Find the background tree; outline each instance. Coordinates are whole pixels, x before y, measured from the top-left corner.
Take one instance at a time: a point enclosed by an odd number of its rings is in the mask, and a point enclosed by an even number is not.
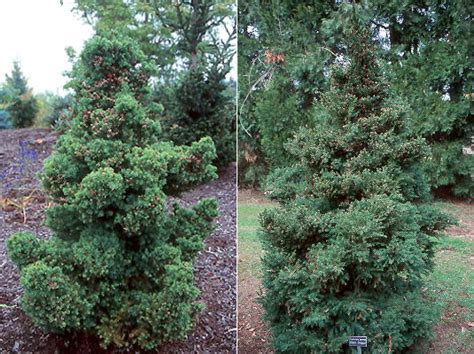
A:
[[[11,123],[8,111],[0,109],[0,129],[7,129],[11,128]]]
[[[428,153],[423,139],[414,136],[407,119],[405,104],[393,92],[383,76],[367,31],[354,19],[350,30],[345,30],[347,55],[332,69],[330,89],[321,95],[320,103],[311,117],[315,121],[310,126],[302,128],[285,147],[295,163],[277,172],[268,190],[269,195],[281,202],[281,207],[265,211],[260,218],[266,251],[263,262],[265,294],[262,299],[267,319],[271,323],[275,348],[282,352],[351,352],[346,343],[350,335],[368,335],[371,352],[399,352],[411,346],[418,340],[429,336],[437,314],[423,296],[423,277],[431,270],[434,244],[432,236],[447,225],[449,218],[422,202],[429,201],[429,188],[420,172],[420,163]],[[296,170],[300,179],[300,184],[289,183],[288,178]]]
[[[8,105],[9,100],[10,102],[10,93],[8,87],[7,87],[3,84],[4,85],[0,85],[0,129],[7,129],[12,127],[11,123],[10,116],[6,108]]]
[[[235,83],[225,79],[231,68],[231,62],[234,55],[235,23],[235,2],[231,0],[199,0],[185,1],[143,0],[130,1],[114,0],[100,1],[76,0],[75,11],[81,14],[99,32],[122,28],[133,38],[137,40],[144,52],[156,60],[158,68],[155,80],[155,100],[164,105],[163,120],[163,127],[167,137],[179,144],[188,144],[195,140],[209,135],[216,142],[218,157],[215,163],[224,164],[235,159],[235,92],[228,94],[235,87]],[[200,90],[194,89],[198,85]]]
[[[163,122],[165,133],[168,139],[180,144],[188,144],[198,137],[210,136],[215,143],[218,158],[215,163],[220,166],[224,166],[235,159],[235,104],[229,104],[235,101],[235,82],[227,82],[219,78],[218,73],[204,72],[198,69],[191,69],[185,73],[177,84],[168,93],[172,94],[165,99],[166,105]]]
[[[40,108],[36,118],[37,126],[59,128],[59,126],[67,121],[67,117],[72,105],[73,99],[73,95],[69,93],[63,96],[50,92],[46,92],[37,95],[38,105]]]
[[[240,147],[239,168],[239,183],[259,185],[264,175],[261,171],[285,165],[290,157],[283,146],[299,127],[307,122],[307,115],[314,101],[327,86],[327,79],[323,72],[333,60],[331,52],[324,48],[324,34],[318,29],[323,21],[337,7],[336,3],[330,3],[322,1],[283,1],[264,0],[239,4],[239,143]]]
[[[255,101],[253,98],[249,99],[253,91],[254,82],[258,82],[258,76],[262,68],[254,68],[260,64],[256,60],[258,53],[258,43],[255,37],[257,20],[258,14],[255,10],[255,6],[253,2],[238,2],[238,15],[239,19],[238,34],[238,41],[239,49],[237,53],[238,57],[238,105],[237,109],[238,117],[238,180],[240,185],[250,185],[259,184],[260,178],[266,175],[265,167],[260,161],[264,154],[259,149],[261,146],[256,136],[257,128],[256,128],[254,112]]]
[[[22,72],[18,61],[15,61],[11,76],[6,75],[6,85],[12,93],[11,100],[8,104],[7,110],[8,110],[12,124],[16,128],[24,128],[32,125],[38,112],[37,100],[33,95],[32,90],[28,88],[27,81]]]
[[[135,41],[121,36],[94,36],[86,45],[72,72],[72,81],[67,85],[75,91],[70,130],[60,137],[53,153],[45,162],[41,181],[54,206],[47,210],[46,224],[55,232],[51,240],[40,240],[30,233],[18,233],[8,240],[8,253],[20,269],[23,290],[22,307],[38,327],[51,332],[83,331],[99,335],[103,346],[114,345],[118,347],[138,346],[144,349],[151,349],[162,343],[183,338],[192,326],[193,315],[200,309],[195,300],[199,293],[193,282],[193,261],[203,246],[203,239],[210,234],[217,207],[215,199],[205,199],[188,208],[167,204],[167,195],[176,195],[200,183],[216,177],[216,168],[210,164],[215,157],[215,149],[210,138],[204,138],[188,146],[176,146],[172,143],[160,141],[159,105],[152,102],[149,81],[154,69]]]
[[[239,81],[245,85],[252,70],[251,91],[241,85],[239,115],[239,138],[255,150],[246,153],[274,169],[281,155],[283,165],[288,156],[280,144],[275,144],[279,139],[288,140],[301,118],[301,125],[306,123],[313,104],[327,88],[329,68],[345,50],[342,41],[341,33],[347,22],[346,14],[354,6],[359,7],[358,17],[368,27],[389,72],[395,89],[409,103],[411,125],[418,135],[425,137],[433,151],[432,159],[423,164],[431,187],[434,191],[445,189],[462,196],[473,196],[474,183],[470,175],[474,164],[472,157],[462,154],[462,147],[469,142],[472,135],[472,116],[469,103],[472,78],[469,55],[471,43],[467,27],[472,17],[472,6],[461,0],[447,3],[442,1],[413,1],[365,2],[361,5],[351,5],[344,2],[261,0],[248,5],[250,16],[241,15],[239,22],[240,63],[244,63],[247,56],[253,64],[260,61],[262,65],[253,65],[250,70],[239,71]],[[284,110],[286,99],[297,103],[294,118],[286,131],[277,129],[275,111],[262,109],[255,115],[252,108],[247,111],[246,107],[271,106],[271,100],[281,103]],[[275,71],[265,63],[266,53],[285,55]],[[245,28],[252,28],[252,46],[245,45]],[[267,141],[274,143],[270,149],[266,148],[265,136],[269,132],[274,135],[269,135]],[[239,171],[240,175],[249,174],[245,171]],[[245,161],[238,165],[245,168]]]
[[[163,91],[164,95],[162,99],[165,107],[165,114],[164,127],[168,137],[174,141],[185,145],[197,137],[208,136],[212,137],[216,144],[219,165],[224,165],[235,159],[235,83],[226,79],[234,53],[231,42],[235,39],[235,25],[234,4],[228,1],[200,0],[188,2],[177,2],[173,11],[163,11],[162,21],[169,29],[179,37],[176,43],[177,54],[182,57],[184,69],[180,74],[172,90]],[[225,39],[221,39],[224,32]]]
[[[456,195],[474,197],[474,182],[471,175],[474,170],[474,157],[462,154],[463,146],[469,143],[474,133],[474,118],[471,106],[472,80],[472,42],[469,25],[472,21],[474,7],[470,2],[462,0],[448,1],[411,1],[400,4],[395,2],[390,6],[375,4],[376,23],[385,23],[386,27],[379,27],[380,31],[388,32],[390,41],[390,50],[387,54],[388,60],[394,63],[394,83],[399,92],[409,101],[412,111],[411,119],[416,132],[425,138],[432,148],[433,158],[425,164],[425,172],[433,189],[449,191]]]

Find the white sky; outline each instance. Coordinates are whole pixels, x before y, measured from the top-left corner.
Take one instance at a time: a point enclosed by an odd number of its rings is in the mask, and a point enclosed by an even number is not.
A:
[[[81,50],[84,42],[93,35],[92,27],[88,25],[77,15],[72,13],[73,0],[64,0],[62,7],[59,0],[0,0],[0,83],[4,82],[6,74],[11,72],[14,60],[19,60],[22,71],[28,80],[28,85],[36,93],[47,91],[62,94],[64,93],[63,87],[67,80],[63,73],[71,68],[64,48],[72,46],[78,54]],[[236,78],[236,56],[234,56],[233,67],[229,76]]]
[[[84,41],[93,35],[92,28],[84,23],[81,18],[71,12],[73,0],[63,0],[64,5],[60,6],[60,0],[0,0],[0,82],[4,82],[6,73],[10,73],[12,69],[14,60],[19,59],[23,74],[27,77],[29,87],[33,89],[36,94],[47,90],[57,93],[63,93],[62,87],[68,80],[62,75],[65,70],[70,70],[71,66],[64,48],[71,46],[79,53]]]

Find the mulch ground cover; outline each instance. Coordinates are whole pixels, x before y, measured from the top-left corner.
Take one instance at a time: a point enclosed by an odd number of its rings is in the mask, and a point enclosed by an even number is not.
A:
[[[17,268],[7,256],[5,242],[11,234],[21,231],[31,231],[41,238],[51,237],[51,231],[42,225],[48,201],[41,192],[36,174],[41,168],[43,160],[50,154],[57,137],[55,133],[47,129],[0,130],[0,191],[3,197],[17,202],[23,200],[27,206],[23,212],[20,207],[9,204],[0,209],[0,352],[19,353],[29,352],[42,353],[82,353],[141,352],[137,350],[127,350],[101,349],[96,338],[90,335],[82,334],[62,335],[42,333],[23,312],[19,303],[22,292]],[[198,301],[205,305],[205,309],[196,319],[194,328],[183,342],[170,343],[160,348],[152,353],[189,353],[196,352],[219,353],[236,353],[236,215],[235,164],[231,164],[220,171],[218,180],[210,182],[182,195],[178,201],[184,205],[190,205],[205,197],[216,197],[219,202],[220,215],[216,221],[216,228],[212,235],[205,240],[205,249],[199,254],[195,267],[195,281],[201,292]]]

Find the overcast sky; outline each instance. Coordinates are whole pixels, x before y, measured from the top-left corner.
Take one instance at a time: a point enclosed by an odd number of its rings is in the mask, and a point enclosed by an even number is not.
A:
[[[27,77],[29,86],[37,93],[48,91],[61,94],[64,92],[62,88],[67,81],[63,74],[65,70],[70,70],[71,66],[65,51],[65,47],[72,46],[79,54],[85,40],[91,37],[93,33],[91,26],[85,24],[79,16],[71,12],[73,0],[64,0],[62,7],[59,0],[0,0],[0,83],[4,82],[6,73],[10,73],[12,69],[14,60],[19,60],[23,73]],[[235,66],[236,58],[234,57],[234,68],[229,76],[236,78]]]
[[[24,74],[28,80],[29,87],[33,88],[35,93],[43,92],[47,90],[62,93],[62,87],[67,81],[62,72],[71,69],[65,50],[66,47],[71,46],[79,53],[85,40],[92,36],[92,28],[84,23],[79,17],[71,12],[73,0],[63,0],[64,5],[60,6],[60,0],[0,0],[0,82],[4,82],[6,73],[11,73],[13,60],[19,60]]]

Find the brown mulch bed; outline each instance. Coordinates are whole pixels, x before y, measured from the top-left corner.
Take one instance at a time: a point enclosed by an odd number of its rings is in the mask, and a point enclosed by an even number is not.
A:
[[[27,219],[24,224],[21,211],[11,206],[0,211],[0,352],[22,353],[26,352],[45,353],[75,353],[140,352],[136,350],[127,351],[101,350],[95,337],[80,334],[64,336],[42,333],[23,312],[19,303],[22,292],[16,267],[7,256],[5,241],[12,234],[19,231],[31,231],[41,238],[48,238],[51,234],[49,229],[41,225],[44,217],[44,210],[47,206],[46,199],[39,190],[39,183],[34,174],[41,169],[43,159],[50,154],[56,137],[55,133],[46,129],[19,129],[17,130],[0,130],[0,173],[6,169],[14,168],[19,165],[19,143],[24,140],[28,149],[37,151],[39,157],[34,161],[30,161],[19,182],[14,183],[14,179],[20,173],[15,173],[0,182],[3,195],[13,198],[23,195],[28,195],[35,190],[30,203],[26,210]],[[219,201],[220,215],[217,220],[215,232],[205,240],[205,248],[200,254],[195,265],[195,281],[201,292],[198,302],[205,304],[205,310],[197,317],[194,329],[188,335],[186,341],[166,345],[153,353],[184,353],[197,352],[220,353],[236,353],[236,347],[236,217],[235,164],[231,164],[220,172],[218,180],[210,182],[182,195],[181,200],[182,204],[189,205],[205,197],[215,196]],[[13,184],[5,190],[5,182]]]

